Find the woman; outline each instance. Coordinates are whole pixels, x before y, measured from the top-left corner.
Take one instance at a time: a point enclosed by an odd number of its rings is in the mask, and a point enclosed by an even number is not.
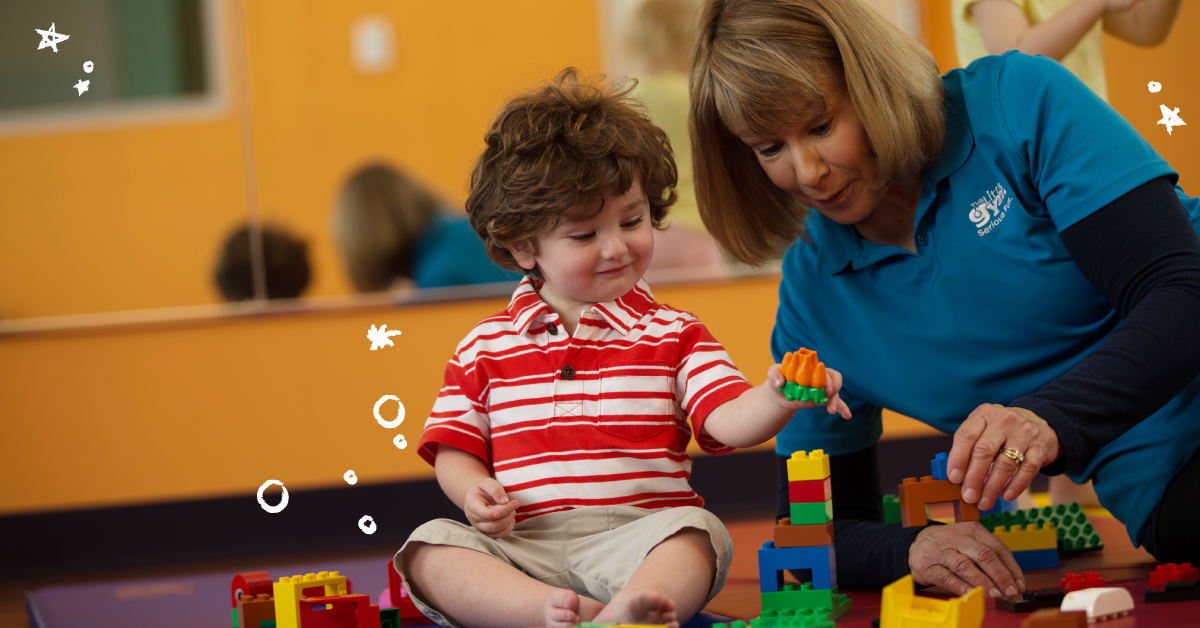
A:
[[[1174,185],[1178,176],[1123,119],[1055,61],[1013,53],[984,59],[940,78],[929,53],[862,2],[843,0],[711,0],[700,22],[690,81],[694,170],[700,211],[710,231],[736,259],[757,264],[788,243],[772,350],[776,356],[804,345],[844,373],[843,395],[855,413],[852,421],[838,421],[819,411],[799,411],[777,440],[779,455],[822,447],[832,455],[838,568],[842,587],[879,587],[911,571],[915,581],[961,593],[980,585],[991,596],[1023,590],[1024,578],[1007,550],[977,522],[906,529],[882,523],[876,450],[884,406],[955,434],[948,469],[949,480],[962,485],[963,499],[987,510],[999,496],[1014,499],[1038,471],[1094,481],[1102,503],[1127,526],[1131,538],[1162,560],[1200,560],[1194,522],[1200,498],[1200,331],[1200,202]]]

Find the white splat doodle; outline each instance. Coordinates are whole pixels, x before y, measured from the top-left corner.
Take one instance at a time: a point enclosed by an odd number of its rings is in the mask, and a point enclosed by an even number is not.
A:
[[[407,443],[405,437],[401,434],[397,434],[393,441],[394,445],[398,448],[402,450],[407,447]]]
[[[273,514],[281,512],[288,505],[289,497],[287,490],[283,483],[277,480],[271,479],[263,483],[258,490],[257,495],[258,502],[265,511]],[[270,485],[279,485],[282,491],[282,498],[279,504],[274,506],[268,505],[264,498],[264,492]]]
[[[402,332],[398,330],[387,331],[387,326],[386,324],[377,329],[373,324],[367,334],[367,338],[373,343],[369,349],[373,351],[388,346],[395,346],[390,339],[391,336],[399,336]]]
[[[94,68],[94,64],[91,60],[84,62],[83,67],[85,73],[89,73],[93,72]]]
[[[377,526],[372,517],[368,515],[364,515],[358,522],[361,530],[366,534],[371,535],[377,530]]]
[[[353,486],[358,480],[354,471],[352,470],[347,470],[342,478],[349,484]]]
[[[1158,93],[1162,88],[1161,84],[1155,81],[1150,81],[1147,86],[1150,93]]]
[[[90,81],[79,80],[73,87],[78,90],[78,95],[80,96],[89,89]]]
[[[378,423],[385,428],[392,429],[399,426],[404,420],[406,411],[402,402],[400,402],[399,398],[393,395],[384,395],[374,404],[373,414]],[[392,400],[396,401],[398,405],[396,419],[389,421],[384,420],[380,414],[380,408],[385,401]]]

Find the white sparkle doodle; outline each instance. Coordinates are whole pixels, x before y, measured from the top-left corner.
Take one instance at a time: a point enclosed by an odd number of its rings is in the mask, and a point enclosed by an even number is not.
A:
[[[1155,81],[1150,81],[1148,84],[1148,89],[1150,93],[1158,93],[1162,88],[1161,84]]]
[[[258,502],[265,511],[273,514],[281,512],[288,504],[289,497],[288,492],[281,481],[272,479],[263,483],[258,490],[257,495]],[[280,503],[274,507],[267,504],[264,498],[264,493],[267,487],[275,484],[280,485],[282,492],[282,498]]]
[[[1179,116],[1179,108],[1176,108],[1172,111],[1168,109],[1165,105],[1160,105],[1160,109],[1164,117],[1158,121],[1157,124],[1161,124],[1166,126],[1169,135],[1172,135],[1172,126],[1184,126],[1187,124]]]
[[[385,395],[378,400],[374,406],[373,414],[378,423],[385,428],[390,429],[397,427],[404,421],[406,411],[404,406],[396,396],[392,395]],[[397,414],[396,419],[389,421],[385,421],[379,413],[381,405],[388,400],[395,400],[398,404]]]
[[[51,47],[55,53],[58,53],[57,44],[68,39],[70,35],[60,34],[55,31],[55,25],[53,22],[49,30],[34,29],[41,35],[42,39],[37,50],[47,47]]]
[[[388,331],[386,323],[377,330],[373,324],[367,334],[367,338],[373,343],[369,349],[373,351],[388,346],[395,346],[389,337],[401,335],[402,331],[396,330]]]
[[[85,73],[91,73],[94,68],[94,64],[91,60],[84,62],[83,67]]]
[[[78,90],[78,95],[80,96],[89,89],[90,81],[79,80],[73,87]]]
[[[356,473],[352,470],[347,470],[343,477],[348,484],[352,485],[356,484],[357,480]]]
[[[405,437],[401,434],[397,434],[393,441],[396,447],[402,450],[407,447],[407,443]]]
[[[371,535],[377,530],[377,526],[372,517],[368,515],[364,515],[358,522],[361,530],[366,534]]]

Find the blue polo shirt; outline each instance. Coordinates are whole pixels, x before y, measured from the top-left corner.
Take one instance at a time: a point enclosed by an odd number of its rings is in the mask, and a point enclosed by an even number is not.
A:
[[[863,240],[851,226],[840,225],[812,211],[807,226],[813,243],[795,242],[785,254],[778,315],[770,346],[776,360],[801,346],[817,350],[823,362],[844,374],[843,394],[855,417],[846,422],[819,409],[799,411],[777,438],[778,454],[821,448],[835,455],[859,451],[876,442],[881,434],[881,408],[890,408],[951,434],[980,403],[1005,404],[1038,390],[1068,371],[1104,342],[1121,321],[1102,293],[1085,278],[1061,241],[1060,232],[1133,189],[1159,176],[1179,177],[1118,113],[1057,62],[1014,52],[982,59],[945,75],[946,142],[937,162],[925,169],[914,229],[916,253]],[[1094,478],[1101,503],[1126,524],[1133,540],[1170,481],[1200,446],[1200,379],[1156,413],[1067,472],[1076,482]],[[1195,227],[1200,225],[1200,201],[1175,188]],[[923,461],[913,461],[913,476],[920,475]]]
[[[504,269],[497,265],[488,257],[484,243],[472,228],[466,215],[439,210],[431,217],[417,241],[412,252],[413,281],[418,288],[428,288],[509,281],[517,282],[522,278],[522,274]]]

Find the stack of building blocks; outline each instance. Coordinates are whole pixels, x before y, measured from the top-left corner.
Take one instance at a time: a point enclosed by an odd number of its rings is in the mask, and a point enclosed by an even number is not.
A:
[[[1075,611],[1085,611],[1089,622],[1104,620],[1126,615],[1133,609],[1134,605],[1131,594],[1125,588],[1119,587],[1093,588],[1067,593],[1060,607],[1062,612]]]
[[[255,595],[244,594],[238,601],[235,618],[235,626],[246,628],[274,628],[276,624],[275,604],[271,594],[259,593]]]
[[[980,521],[990,532],[1001,526],[1007,527],[1040,523],[1054,523],[1058,537],[1063,543],[1063,549],[1066,556],[1071,556],[1089,552],[1099,551],[1104,548],[1104,543],[1094,529],[1080,505],[1075,503],[1044,507],[981,516]]]
[[[1146,592],[1144,600],[1148,603],[1155,603],[1196,600],[1200,600],[1200,568],[1194,567],[1189,563],[1177,564],[1169,563],[1165,565],[1158,565],[1150,575],[1151,588]]]
[[[1105,586],[1105,579],[1101,577],[1095,572],[1085,571],[1082,575],[1074,573],[1067,573],[1060,581],[1060,585],[1064,592],[1068,593],[1074,591]]]
[[[281,577],[279,581],[273,584],[276,612],[276,628],[300,628],[299,615],[301,597],[343,596],[348,594],[346,579],[336,571],[330,572],[309,573],[303,576]]]
[[[1084,628],[1088,625],[1087,614],[1083,612],[1063,612],[1059,609],[1044,609],[1036,612],[1023,622],[1021,628]]]
[[[394,560],[389,560],[387,564],[389,591],[392,605],[397,608],[399,621],[405,626],[411,626],[433,624],[432,620],[428,619],[417,607],[403,587],[402,579],[394,567]]]
[[[304,628],[380,628],[380,612],[378,607],[371,605],[369,595],[336,595],[319,597],[304,597],[298,600],[300,625]]]
[[[880,628],[977,628],[981,626],[984,616],[984,596],[982,587],[977,587],[962,597],[946,600],[915,595],[912,576],[908,575],[882,589],[880,616]]]
[[[781,363],[781,373],[785,378],[786,382],[784,386],[779,389],[789,401],[811,401],[815,404],[819,405],[827,403],[828,399],[825,391],[827,380],[825,365],[818,361],[816,352],[805,348],[800,348],[796,353],[786,353]]]
[[[763,612],[760,618],[764,627],[792,625],[782,622],[800,618],[816,618],[833,620],[851,609],[850,599],[837,591],[829,459],[821,449],[810,452],[798,451],[787,461],[791,517],[782,519],[775,529],[774,541],[765,543],[759,553],[760,586]],[[802,586],[783,585],[783,573],[788,570],[801,574]]]
[[[237,612],[238,600],[247,595],[252,599],[259,594],[273,594],[273,580],[267,571],[263,571],[236,573],[231,582],[231,603],[233,628],[239,628],[238,611]]]
[[[1022,570],[1050,569],[1058,567],[1058,539],[1053,522],[1043,524],[1031,524],[1027,526],[996,527],[992,533],[1009,548]]]
[[[1014,613],[1029,613],[1042,609],[1059,608],[1065,595],[1064,590],[1057,588],[1030,591],[1028,590],[1018,595],[999,597],[995,598],[996,609]]]

